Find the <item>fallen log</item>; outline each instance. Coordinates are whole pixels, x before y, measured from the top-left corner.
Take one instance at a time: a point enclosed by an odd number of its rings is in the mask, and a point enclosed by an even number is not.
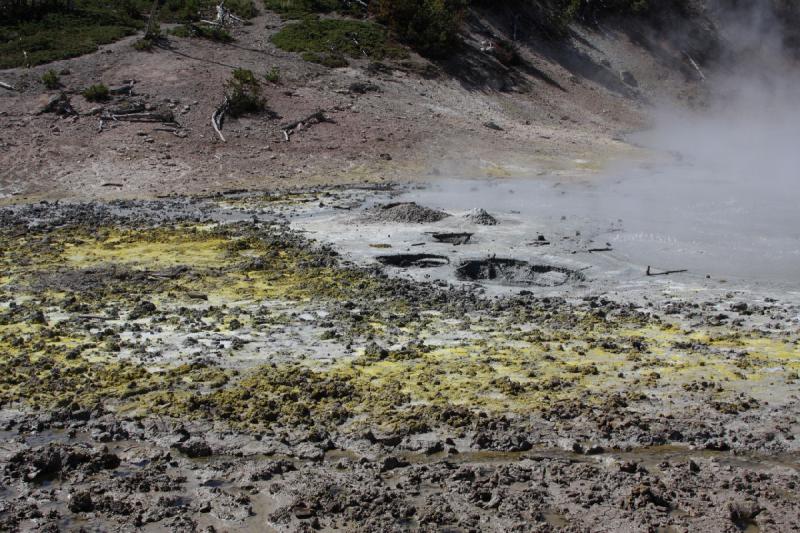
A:
[[[651,266],[648,265],[646,272],[646,276],[653,276],[668,275],[688,272],[688,269],[673,270],[669,270],[661,272],[651,272]]]
[[[287,142],[291,134],[299,127],[308,124],[316,124],[324,122],[334,122],[326,116],[324,110],[317,110],[317,111],[308,116],[281,126],[281,129]]]
[[[171,122],[174,120],[174,115],[170,113],[149,112],[147,113],[130,113],[118,115],[116,114],[110,114],[109,116],[112,120],[119,121],[146,122],[162,122],[160,123]]]
[[[222,105],[217,108],[212,115],[211,119],[213,128],[218,135],[222,142],[226,142],[221,130],[224,119],[225,114],[229,106],[229,100],[227,95]]]
[[[688,52],[684,52],[684,54],[688,60],[692,67],[693,67],[700,77],[701,81],[706,81],[706,78],[699,66],[691,56]]]

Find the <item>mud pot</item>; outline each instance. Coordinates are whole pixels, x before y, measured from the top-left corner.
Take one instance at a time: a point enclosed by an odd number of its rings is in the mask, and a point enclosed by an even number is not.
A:
[[[579,221],[500,209],[498,205],[447,205],[434,201],[435,190],[302,189],[279,195],[248,193],[157,200],[22,205],[0,209],[0,529],[12,531],[591,531],[792,531],[800,529],[798,417],[800,301],[792,291],[689,274],[647,278],[642,264],[604,250],[607,226],[592,233]],[[430,237],[444,232],[474,235],[457,246],[444,246]],[[495,223],[474,214],[484,206]]]

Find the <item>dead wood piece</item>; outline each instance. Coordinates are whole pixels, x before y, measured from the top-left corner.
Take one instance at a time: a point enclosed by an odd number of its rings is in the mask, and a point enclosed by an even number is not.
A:
[[[13,91],[16,91],[16,88],[12,85],[4,82],[0,82],[0,88],[2,88]]]
[[[291,134],[293,134],[298,127],[325,122],[334,122],[326,116],[324,110],[319,110],[308,116],[281,126],[282,131],[286,140],[288,141]]]
[[[111,114],[110,117],[112,120],[138,122],[161,122],[161,123],[174,121],[174,115],[170,112],[150,112],[146,113],[131,113],[120,115]]]
[[[669,270],[661,272],[652,272],[651,267],[652,266],[648,266],[646,272],[646,276],[653,276],[668,275],[688,272],[688,270],[686,269],[673,270]]]
[[[227,142],[223,135],[221,131],[224,120],[225,113],[226,113],[229,107],[229,100],[227,95],[222,105],[217,108],[212,115],[211,119],[213,128],[218,135],[222,142]]]
[[[114,108],[108,109],[106,112],[112,115],[124,115],[129,114],[142,113],[146,111],[146,107],[144,103],[137,102],[125,106]]]
[[[109,93],[115,95],[133,95],[133,90],[134,84],[135,83],[131,82],[115,88],[109,88]]]
[[[78,112],[72,107],[69,97],[63,92],[58,95],[52,97],[44,107],[39,112],[39,114],[50,113],[54,113],[61,116],[77,116]]]

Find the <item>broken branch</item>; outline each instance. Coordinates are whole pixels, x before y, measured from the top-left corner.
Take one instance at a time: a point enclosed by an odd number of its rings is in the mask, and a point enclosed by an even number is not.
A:
[[[0,87],[1,87],[8,90],[15,91],[16,91],[16,88],[13,86],[9,84],[4,82],[0,82]]]
[[[229,100],[227,95],[222,105],[217,108],[212,115],[212,125],[215,131],[218,135],[222,142],[226,142],[226,140],[221,132],[222,124],[224,120],[224,116],[229,106]]]
[[[651,272],[651,266],[648,266],[646,272],[646,276],[651,276],[668,275],[688,272],[688,269],[673,270],[669,270],[661,272]]]
[[[691,56],[686,52],[684,52],[684,54],[690,63],[692,67],[696,70],[700,77],[702,81],[706,80],[705,76],[699,66]]]
[[[334,122],[326,116],[324,110],[319,110],[306,117],[296,121],[280,126],[286,140],[289,141],[289,138],[296,128],[312,123]]]

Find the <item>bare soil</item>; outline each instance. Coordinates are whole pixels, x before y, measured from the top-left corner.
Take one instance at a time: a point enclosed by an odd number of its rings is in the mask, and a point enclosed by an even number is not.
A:
[[[268,38],[284,24],[275,14],[266,13],[233,32],[237,40],[230,44],[172,37],[164,47],[141,53],[131,48],[136,36],[103,47],[97,53],[30,69],[0,71],[0,79],[20,90],[0,90],[0,198],[18,201],[46,198],[93,198],[150,197],[168,194],[195,194],[234,189],[270,189],[320,184],[404,181],[434,175],[465,173],[483,175],[505,168],[534,172],[538,169],[594,170],[610,159],[634,151],[619,135],[643,125],[642,105],[663,96],[674,99],[694,90],[683,73],[664,66],[652,53],[631,42],[624,32],[607,28],[594,32],[579,29],[563,57],[553,54],[551,43],[531,42],[520,47],[525,66],[509,70],[479,48],[488,35],[503,35],[491,20],[476,20],[464,51],[444,63],[433,64],[415,55],[409,61],[381,64],[355,59],[349,68],[330,69],[302,61],[297,54],[276,50]],[[211,126],[211,115],[223,99],[223,85],[235,67],[249,68],[260,76],[277,66],[281,82],[264,84],[270,113],[225,122],[226,144],[218,139]],[[152,123],[110,122],[99,132],[99,110],[134,102],[174,111],[180,137]],[[61,117],[40,111],[58,91],[47,91],[39,79],[48,68],[61,73],[63,88],[79,116]],[[133,96],[116,96],[110,103],[88,103],[80,94],[85,87],[102,82],[112,88],[134,79]],[[286,141],[280,127],[322,109],[332,121],[311,125]],[[349,90],[353,82],[373,82],[379,90],[363,92]],[[640,79],[636,88],[620,82],[623,70]]]

